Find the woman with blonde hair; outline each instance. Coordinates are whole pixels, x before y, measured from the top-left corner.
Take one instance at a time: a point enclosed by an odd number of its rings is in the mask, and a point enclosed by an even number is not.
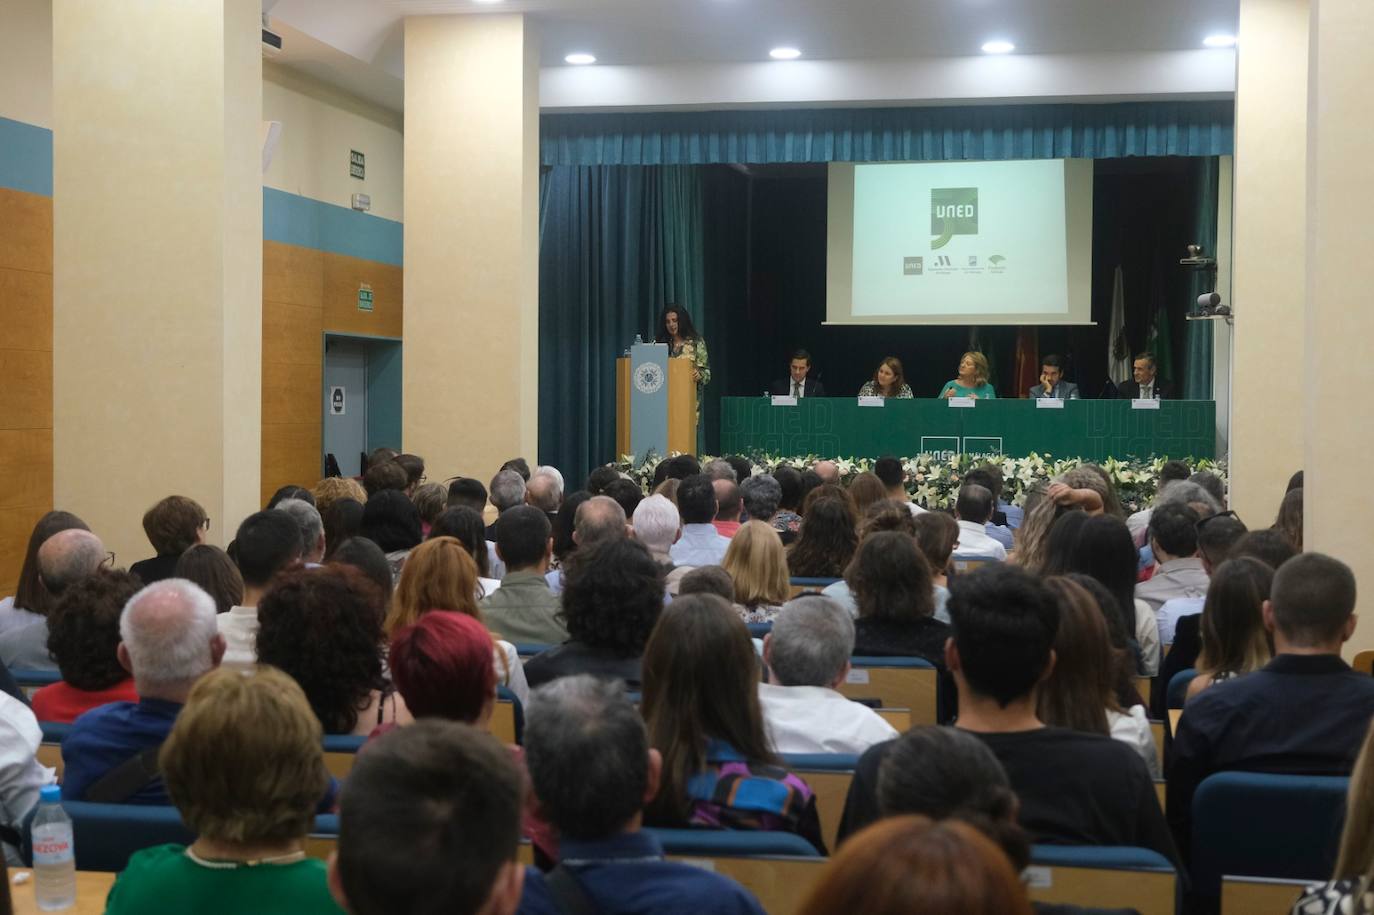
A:
[[[970,351],[963,354],[959,363],[957,377],[944,385],[939,394],[938,398],[965,397],[988,399],[996,399],[995,388],[989,383],[990,369],[986,356],[980,352]]]
[[[747,623],[761,623],[773,621],[790,595],[790,588],[787,558],[778,533],[764,521],[752,520],[742,525],[731,541],[721,565],[733,581],[736,601],[734,608]]]
[[[1292,908],[1291,915],[1374,915],[1374,898],[1368,890],[1374,883],[1374,725],[1370,726],[1352,771],[1347,796],[1347,808],[1337,861],[1332,880],[1308,887]]]
[[[1190,699],[1211,685],[1255,671],[1266,665],[1272,657],[1272,650],[1263,619],[1262,605],[1269,598],[1274,572],[1267,564],[1250,557],[1238,557],[1224,562],[1213,571],[1200,620],[1201,648],[1196,666],[1197,675],[1189,685],[1186,697]]]
[[[440,536],[426,541],[411,551],[401,573],[385,623],[385,631],[389,637],[429,612],[442,611],[463,613],[482,621],[482,615],[477,603],[478,572],[473,558],[461,541],[454,537]],[[528,685],[517,651],[511,643],[498,639],[495,643],[495,660],[499,682],[510,689],[522,703],[528,700]]]
[[[311,491],[317,509],[323,517],[330,506],[339,500],[350,499],[362,504],[367,501],[367,493],[362,484],[353,478],[343,477],[327,477],[317,482]]]
[[[190,846],[160,845],[135,852],[111,889],[104,911],[117,914],[175,910],[212,914],[229,913],[338,913],[327,886],[325,861],[307,857],[303,844],[331,782],[323,760],[321,728],[301,688],[288,674],[264,665],[247,670],[219,668],[197,681],[160,751],[158,766],[173,804],[197,838]]]

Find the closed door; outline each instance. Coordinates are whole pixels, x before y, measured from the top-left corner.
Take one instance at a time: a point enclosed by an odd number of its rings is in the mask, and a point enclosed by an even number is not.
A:
[[[367,448],[367,377],[368,357],[365,343],[331,338],[326,340],[324,366],[324,422],[323,441],[325,453],[334,455],[344,476],[357,476],[361,471],[361,455]]]

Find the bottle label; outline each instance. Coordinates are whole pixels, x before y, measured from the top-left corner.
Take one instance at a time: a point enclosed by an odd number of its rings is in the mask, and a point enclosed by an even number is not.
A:
[[[35,865],[62,864],[72,859],[72,844],[69,836],[36,838],[33,844],[33,855]]]

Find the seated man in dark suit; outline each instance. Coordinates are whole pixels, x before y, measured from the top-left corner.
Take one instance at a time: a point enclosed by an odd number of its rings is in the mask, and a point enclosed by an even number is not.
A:
[[[658,751],[650,747],[643,718],[619,685],[585,675],[565,678],[538,689],[531,700],[524,736],[525,761],[541,813],[559,831],[562,865],[549,875],[527,867],[519,913],[559,913],[579,910],[569,904],[569,895],[586,901],[585,910],[608,913],[662,911],[762,914],[759,904],[748,891],[730,879],[692,865],[666,860],[658,840],[640,829],[644,805],[658,790],[662,760]]]
[[[1348,776],[1374,712],[1374,678],[1354,671],[1341,659],[1341,646],[1354,634],[1356,589],[1354,576],[1346,564],[1320,553],[1304,553],[1286,561],[1274,575],[1270,599],[1263,604],[1264,623],[1274,638],[1275,658],[1259,671],[1214,685],[1188,702],[1174,741],[1167,790],[1168,818],[1181,848],[1186,848],[1191,828],[1191,804],[1198,785],[1210,774],[1227,770]]]
[[[770,387],[771,394],[782,396],[790,395],[798,398],[825,397],[826,393],[820,380],[808,378],[812,360],[808,351],[800,348],[792,354],[789,370],[789,379],[776,379]]]
[[[1121,384],[1117,386],[1121,399],[1174,399],[1176,395],[1172,385],[1166,380],[1157,377],[1157,363],[1154,355],[1148,352],[1139,354],[1133,359],[1133,380]]]
[[[1052,353],[1041,360],[1040,384],[1031,387],[1027,395],[1032,399],[1041,399],[1046,398],[1067,400],[1080,399],[1078,385],[1071,382],[1063,381],[1063,358]]]
[[[1176,863],[1177,854],[1143,759],[1127,744],[1105,736],[1043,725],[1036,713],[1039,685],[1053,669],[1052,647],[1058,630],[1059,608],[1052,594],[1037,579],[1018,567],[997,563],[951,579],[950,612],[953,635],[945,650],[946,663],[958,686],[958,727],[983,741],[1002,765],[1020,803],[1018,821],[1036,843],[1132,846],[1153,849]],[[873,746],[859,758],[840,828],[840,841],[880,817],[877,796],[879,768],[893,741]]]

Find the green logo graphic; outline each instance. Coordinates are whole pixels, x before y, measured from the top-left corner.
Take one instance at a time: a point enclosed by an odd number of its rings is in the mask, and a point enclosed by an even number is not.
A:
[[[999,266],[1006,261],[1006,257],[999,255],[994,255],[988,258],[990,264],[994,266]]]
[[[932,250],[944,247],[954,235],[978,235],[978,188],[932,188],[931,193],[931,218]]]

